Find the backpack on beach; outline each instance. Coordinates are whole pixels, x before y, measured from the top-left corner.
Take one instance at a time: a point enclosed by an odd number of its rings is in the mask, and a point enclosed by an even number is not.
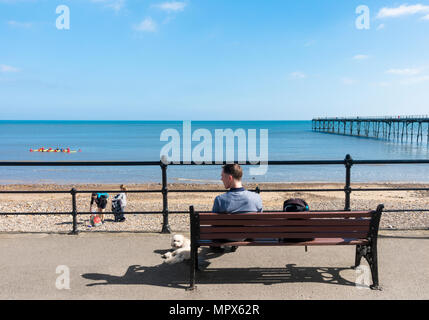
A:
[[[90,223],[93,227],[97,227],[102,225],[102,222],[100,217],[96,215],[91,215],[90,219]]]

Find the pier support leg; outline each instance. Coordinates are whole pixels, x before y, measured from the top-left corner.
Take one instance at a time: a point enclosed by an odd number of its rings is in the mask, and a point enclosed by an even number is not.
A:
[[[427,142],[429,145],[429,123],[428,121],[427,134]]]
[[[390,140],[390,134],[392,131],[392,124],[393,123],[389,122],[389,135],[388,139]]]

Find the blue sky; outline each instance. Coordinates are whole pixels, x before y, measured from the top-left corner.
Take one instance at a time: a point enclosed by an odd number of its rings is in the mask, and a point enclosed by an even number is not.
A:
[[[0,119],[145,120],[302,120],[320,116],[363,116],[368,115],[429,114],[429,1],[408,2],[394,1],[271,0],[265,1],[221,0],[154,1],[138,0],[0,0]],[[370,10],[370,29],[356,29],[356,7],[366,4]],[[57,30],[57,5],[67,5],[70,10],[70,30]]]

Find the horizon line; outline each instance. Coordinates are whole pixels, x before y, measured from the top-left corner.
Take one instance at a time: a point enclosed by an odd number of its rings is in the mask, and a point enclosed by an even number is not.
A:
[[[143,120],[129,120],[123,119],[119,120],[107,119],[102,120],[88,119],[71,119],[73,120],[67,119],[36,119],[38,120],[30,119],[1,119],[0,122],[16,121],[37,122],[51,121],[52,122],[56,121],[67,122],[126,122],[181,122],[185,121],[204,122],[272,122],[295,121],[312,121],[312,119],[300,119],[302,120],[296,119],[290,120],[286,119],[282,120],[190,120],[186,119],[176,120],[157,120],[151,119]]]

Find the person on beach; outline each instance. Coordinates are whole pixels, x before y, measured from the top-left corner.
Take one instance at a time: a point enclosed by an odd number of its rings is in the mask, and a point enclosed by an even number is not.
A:
[[[90,208],[91,215],[90,218],[90,226],[96,227],[101,225],[101,220],[96,213],[97,211],[95,207],[94,206],[95,203],[96,205],[97,193],[92,193],[91,197]]]
[[[90,207],[90,211],[92,212],[94,204],[96,204],[98,213],[97,215],[101,220],[102,223],[104,223],[104,214],[107,204],[108,194],[104,193],[92,193]]]
[[[215,198],[212,213],[227,214],[254,213],[259,213],[263,211],[263,207],[262,200],[259,194],[248,191],[243,187],[242,182],[243,171],[240,165],[236,164],[228,164],[223,167],[221,177],[224,187],[230,191]],[[215,242],[227,242],[242,241],[246,239],[220,239]],[[219,247],[211,247],[211,250],[217,252],[223,252],[225,248]],[[238,248],[233,245],[230,249],[231,252],[235,252]]]
[[[115,196],[112,200],[112,211],[114,215],[115,219],[114,221],[117,222],[123,222],[126,220],[124,216],[125,206],[126,208],[127,202],[127,198],[126,193],[127,189],[125,185],[122,184],[120,187],[121,193]]]

